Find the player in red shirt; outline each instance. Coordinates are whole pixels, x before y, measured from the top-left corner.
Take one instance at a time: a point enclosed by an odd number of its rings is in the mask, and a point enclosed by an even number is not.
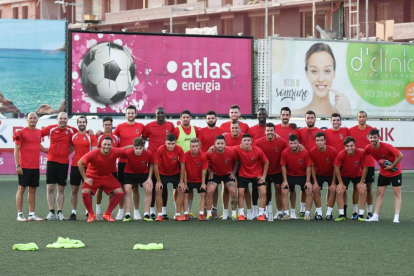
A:
[[[212,210],[213,194],[219,184],[222,183],[227,187],[227,193],[230,193],[232,210],[232,220],[238,220],[237,215],[237,197],[236,174],[239,162],[235,153],[232,147],[227,147],[225,143],[225,139],[223,135],[217,135],[215,142],[215,150],[211,153],[207,151],[207,157],[209,161],[208,178],[206,201],[207,211],[207,216],[206,220],[212,220]],[[224,208],[224,201],[223,204],[223,220],[227,220],[228,216],[228,207]],[[227,199],[227,205],[228,203],[228,197]]]
[[[145,148],[145,140],[139,136],[133,139],[133,148],[126,150],[123,155],[127,160],[124,172],[124,178],[125,206],[125,217],[122,221],[127,222],[131,221],[130,208],[130,192],[133,187],[139,185],[144,188],[145,193],[144,206],[144,221],[153,221],[149,214],[152,195],[153,181],[152,182],[154,157],[150,150],[146,151]],[[139,207],[134,203],[134,220],[139,220],[140,216],[139,211]]]
[[[119,137],[119,146],[124,147],[128,145],[132,145],[134,138],[142,136],[144,131],[144,125],[135,121],[136,115],[136,107],[133,105],[129,105],[126,109],[125,113],[125,117],[127,120],[127,122],[117,125],[113,133]],[[126,164],[126,159],[121,157],[118,161],[118,180],[120,183],[124,183],[124,171]],[[116,220],[123,220],[124,216],[124,212],[123,208],[124,204],[124,199],[121,199],[117,216],[116,215]],[[133,188],[133,197],[134,205],[139,206],[139,197],[138,186]]]
[[[349,135],[353,137],[355,141],[356,148],[364,150],[366,146],[370,144],[368,137],[369,130],[375,129],[374,128],[366,124],[367,118],[367,113],[364,111],[360,111],[357,116],[358,125],[353,127],[349,129]],[[375,161],[372,156],[366,155],[366,165],[368,168],[367,175],[365,180],[367,189],[367,196],[366,200],[367,206],[367,217],[368,219],[372,217],[373,199],[372,185],[375,180]],[[354,189],[353,199],[354,205],[353,215],[352,219],[354,220],[358,218],[357,210],[358,196]]]
[[[247,133],[249,128],[249,127],[247,124],[240,121],[240,115],[241,117],[240,109],[238,105],[231,105],[229,109],[229,113],[230,121],[226,122],[221,124],[220,128],[226,133],[230,133],[231,131],[231,123],[234,121],[238,121],[240,126],[240,129],[242,133]]]
[[[126,149],[112,148],[112,139],[109,137],[104,137],[102,143],[101,148],[92,150],[81,158],[78,162],[78,167],[84,181],[82,187],[82,196],[84,204],[88,212],[88,222],[92,222],[96,219],[92,205],[92,197],[100,186],[107,195],[113,195],[110,201],[107,209],[103,217],[107,221],[111,222],[115,221],[112,215],[112,211],[123,197],[124,193],[121,185],[115,177],[111,174],[111,170],[117,158],[121,156]],[[85,166],[88,169],[85,171]]]
[[[289,136],[289,148],[287,148],[282,152],[281,161],[280,161],[283,180],[281,187],[282,191],[282,201],[284,212],[282,220],[296,219],[295,202],[291,202],[291,215],[289,218],[288,197],[289,191],[295,190],[295,185],[299,185],[302,192],[305,192],[306,196],[305,200],[306,204],[304,219],[306,220],[310,220],[310,210],[312,206],[313,194],[312,185],[310,181],[311,177],[311,168],[312,162],[307,150],[300,151],[298,137],[293,134]]]
[[[230,130],[232,130],[228,133],[224,133],[224,135],[226,142],[226,146],[237,146],[241,144],[242,138],[242,137],[244,133],[240,131],[240,122],[236,121],[233,121],[231,124]]]
[[[369,131],[369,135],[370,145],[365,146],[365,153],[371,155],[380,165],[380,173],[378,179],[377,195],[376,200],[375,211],[372,217],[366,220],[370,222],[379,220],[379,215],[383,202],[385,193],[388,185],[392,184],[395,201],[395,213],[393,223],[399,223],[399,216],[401,208],[401,188],[402,182],[401,167],[400,163],[403,158],[403,154],[391,145],[380,141],[379,138],[379,132],[376,128]],[[388,161],[388,165],[383,163],[384,159]]]
[[[315,135],[316,147],[312,148],[309,152],[312,162],[313,163],[311,168],[313,181],[313,193],[316,210],[317,214],[315,215],[314,220],[323,220],[321,197],[321,191],[323,188],[323,184],[325,181],[328,185],[328,190],[330,190],[330,195],[327,201],[328,209],[326,215],[326,220],[333,221],[332,212],[335,201],[336,185],[333,178],[334,172],[334,162],[336,158],[337,154],[337,150],[335,148],[326,145],[325,135],[324,132],[317,132]]]
[[[221,128],[216,126],[217,120],[216,113],[211,110],[206,113],[206,119],[207,127],[199,129],[198,132],[197,139],[198,137],[201,143],[201,149],[204,153],[208,153],[209,148],[215,144],[215,140],[218,135],[222,135],[224,132]],[[217,217],[218,189],[215,189],[213,197],[213,218]]]
[[[68,175],[69,161],[69,155],[73,152],[73,148],[71,145],[71,139],[73,134],[77,133],[77,129],[67,126],[68,116],[66,112],[60,112],[57,119],[58,123],[57,125],[51,125],[46,127],[41,130],[41,137],[48,136],[50,140],[50,145],[48,153],[46,178],[47,188],[47,199],[49,208],[49,212],[45,220],[65,220],[62,211],[64,204],[64,192],[66,184],[66,180]],[[57,183],[57,193],[56,198],[58,210],[57,215],[55,213],[55,196],[54,191]]]
[[[238,182],[238,191],[239,213],[238,221],[243,221],[247,218],[244,215],[244,202],[245,192],[248,188],[248,184],[252,182],[252,189],[258,189],[260,194],[259,199],[259,215],[257,218],[258,221],[266,221],[264,211],[266,204],[266,177],[269,166],[269,162],[268,159],[261,149],[255,146],[252,146],[252,139],[251,135],[246,133],[247,134],[243,134],[242,141],[243,148],[242,150],[239,145],[233,148],[238,157],[240,164],[240,168]]]
[[[333,128],[327,129],[323,129],[326,137],[326,145],[333,147],[338,152],[342,151],[344,147],[343,142],[345,138],[349,136],[349,129],[346,127],[341,127],[342,123],[341,116],[339,113],[333,113],[330,120]],[[329,202],[330,195],[331,187],[329,188],[326,194],[326,201]],[[346,190],[344,196],[344,202],[346,203],[348,202],[348,195]],[[345,204],[344,207],[344,216],[347,217],[347,204]],[[357,202],[358,204],[358,198],[356,198],[356,207],[358,207]],[[354,195],[358,196],[357,190]],[[356,209],[356,213],[358,210]],[[329,206],[328,209],[329,211]]]
[[[363,217],[366,199],[366,194],[367,188],[364,182],[367,172],[364,153],[362,150],[356,148],[355,143],[355,139],[349,136],[344,139],[345,150],[338,153],[334,164],[335,168],[335,176],[338,180],[337,191],[337,201],[339,212],[339,217],[334,220],[337,221],[342,221],[346,220],[344,213],[344,206],[343,195],[348,186],[351,181],[354,185],[354,189],[358,191],[359,195],[359,215],[357,219],[359,221],[364,221]]]
[[[205,220],[204,213],[207,187],[205,182],[206,176],[206,171],[208,168],[208,162],[206,154],[200,150],[200,142],[198,138],[194,138],[190,140],[190,150],[185,153],[186,172],[185,177],[185,181],[187,188],[185,192],[184,206],[184,210],[187,210],[188,200],[188,195],[191,190],[196,189],[200,196],[199,209],[199,213],[198,220],[203,221]],[[189,216],[185,214],[185,220],[189,220]],[[177,213],[176,212],[176,216],[181,214]]]
[[[299,129],[299,136],[300,143],[304,146],[306,150],[310,151],[312,148],[316,146],[315,143],[315,139],[314,137],[317,132],[322,131],[322,130],[316,127],[315,128],[316,118],[316,113],[310,110],[306,112],[305,117],[306,127]],[[299,216],[300,220],[304,217],[305,207],[306,206],[304,193],[302,191],[301,196],[301,208]]]
[[[17,222],[36,221],[43,221],[43,219],[36,216],[35,211],[35,196],[37,187],[39,187],[39,178],[40,180],[39,165],[40,151],[47,152],[41,145],[41,131],[36,128],[38,120],[36,113],[32,112],[27,115],[27,120],[28,126],[14,134],[13,139],[15,142],[14,157],[19,183],[16,195],[16,204],[18,213],[17,218]],[[24,216],[22,210],[24,193],[26,189],[28,187],[29,216],[27,220]]]
[[[275,127],[273,123],[267,123],[266,125],[265,132],[266,136],[254,141],[254,145],[260,148],[264,152],[267,157],[269,161],[269,167],[266,178],[267,192],[267,198],[266,200],[267,204],[271,205],[271,184],[274,183],[275,189],[275,195],[277,210],[277,212],[274,218],[277,219],[282,219],[283,217],[282,211],[281,190],[281,185],[283,181],[283,177],[281,173],[280,159],[282,153],[285,148],[288,148],[288,142],[284,139],[280,137],[275,137]]]
[[[164,107],[160,107],[156,109],[155,114],[156,120],[147,124],[144,129],[143,139],[149,139],[149,149],[152,153],[156,153],[159,147],[165,144],[166,135],[173,133],[175,127],[173,123],[166,121],[166,113]],[[151,219],[155,220],[156,217],[155,212],[155,185],[153,185],[152,199],[151,202],[150,213]],[[163,202],[162,213],[165,214],[165,219],[169,219],[166,213],[166,206],[168,198],[168,189],[163,189]],[[156,182],[155,176],[153,173],[153,182]]]
[[[109,136],[112,140],[112,147],[118,147],[119,143],[119,137],[112,133],[113,124],[113,120],[111,117],[107,116],[103,118],[103,132],[98,131],[96,135],[98,144],[98,148],[100,148],[104,137],[105,137]],[[102,194],[102,190],[103,189],[99,188],[96,193],[96,218],[97,220],[101,220],[103,219],[101,209]],[[111,170],[113,175],[117,178],[117,167],[115,162],[112,170]],[[86,209],[86,217],[88,217],[88,214]]]
[[[87,119],[84,115],[77,118],[78,133],[74,134],[71,142],[74,149],[74,154],[72,158],[70,177],[70,182],[72,190],[71,197],[71,202],[72,212],[68,220],[76,220],[76,209],[78,201],[78,194],[80,185],[83,183],[83,179],[79,171],[77,164],[80,158],[90,151],[97,148],[97,140],[95,135],[89,135],[86,130],[87,124]]]
[[[162,206],[163,202],[162,195],[162,189],[167,189],[166,185],[171,182],[177,191],[176,213],[180,213],[183,206],[184,198],[184,193],[187,187],[184,182],[185,168],[185,159],[184,152],[180,146],[176,145],[176,139],[174,134],[168,134],[166,137],[165,145],[161,146],[157,151],[154,162],[154,171],[157,182],[156,183],[156,199],[158,215],[155,221],[163,221]],[[185,219],[180,215],[174,219],[181,221]]]

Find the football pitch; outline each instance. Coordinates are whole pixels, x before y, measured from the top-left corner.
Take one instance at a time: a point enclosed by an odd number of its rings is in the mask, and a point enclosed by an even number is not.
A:
[[[309,221],[297,220],[265,222],[251,221],[237,222],[219,220],[178,222],[171,220],[160,223],[155,222],[133,221],[128,223],[99,221],[87,223],[83,215],[85,210],[80,195],[78,206],[78,221],[16,222],[15,196],[17,188],[17,176],[0,176],[0,200],[1,204],[0,221],[0,275],[387,275],[413,275],[414,191],[414,173],[403,173],[401,224],[392,223],[394,212],[394,200],[391,188],[387,190],[379,222],[375,223],[351,221],[349,217],[353,207],[348,207],[348,220],[343,222],[325,221]],[[55,242],[58,237],[77,239],[85,243],[86,247],[82,249],[46,249],[46,245]],[[42,176],[36,199],[36,215],[43,217],[48,213],[45,182]],[[131,250],[136,243],[144,244],[153,243],[164,243],[164,250],[154,251],[139,251]],[[12,250],[12,244],[34,242],[39,246],[39,251],[27,252]],[[70,213],[70,187],[66,187],[64,214],[68,219]],[[168,214],[171,219],[174,214],[171,190],[169,191]],[[194,195],[193,212],[198,213],[198,194]],[[27,194],[23,206],[24,216],[28,216]],[[106,210],[107,200],[104,196],[103,209]],[[336,207],[333,216],[339,216]],[[219,216],[223,210],[219,203]],[[376,191],[376,184],[374,184],[374,198]],[[326,185],[323,191],[323,199],[326,191]],[[325,216],[326,207],[322,208]]]

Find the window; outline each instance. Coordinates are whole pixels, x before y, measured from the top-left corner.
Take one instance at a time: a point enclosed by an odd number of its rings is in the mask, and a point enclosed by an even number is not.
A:
[[[259,16],[255,17],[251,17],[251,35],[252,35],[257,39],[261,39],[265,38],[265,16]],[[279,23],[279,16],[277,15],[270,15],[268,18],[268,36],[272,36],[279,33],[279,27],[278,29]]]
[[[378,4],[377,7],[377,12],[376,17],[377,15],[377,21],[386,20],[390,19],[389,14],[389,10],[390,4],[388,3],[384,3],[382,4]]]
[[[208,7],[208,0],[198,0],[198,2],[204,2],[205,3],[205,7]]]
[[[307,38],[311,36],[313,36],[313,23],[312,12],[304,12],[303,15],[303,37]],[[316,30],[316,26],[320,25],[319,26],[323,29],[326,29],[327,24],[326,23],[326,16],[325,11],[320,11],[315,14],[315,38],[321,38],[321,37],[320,33]]]
[[[18,7],[14,7],[13,10],[13,19],[19,19],[19,8]]]
[[[233,0],[225,0],[223,4],[224,6],[227,5],[231,5],[232,7],[233,3]]]
[[[200,21],[202,22],[198,22],[198,28],[210,27],[209,26],[209,22],[207,21]]]
[[[187,0],[166,0],[166,5],[172,5],[183,4],[187,4]]]
[[[233,32],[233,19],[223,19],[222,22],[222,35],[234,35]]]
[[[132,10],[143,9],[144,7],[144,0],[129,0],[131,1],[127,1],[127,10]]]
[[[23,6],[22,9],[22,19],[28,19],[28,6]]]

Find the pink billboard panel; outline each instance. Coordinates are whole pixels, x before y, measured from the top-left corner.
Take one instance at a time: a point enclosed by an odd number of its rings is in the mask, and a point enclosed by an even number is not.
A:
[[[107,114],[124,113],[126,107],[131,104],[136,105],[138,114],[153,114],[158,107],[163,106],[169,114],[179,114],[183,109],[188,109],[195,114],[204,114],[209,110],[214,110],[219,114],[228,114],[228,107],[233,104],[238,104],[244,114],[250,114],[252,110],[252,37],[181,36],[171,35],[112,33],[95,33],[74,31],[70,33],[71,41],[69,60],[71,67],[68,75],[71,113],[86,113]]]

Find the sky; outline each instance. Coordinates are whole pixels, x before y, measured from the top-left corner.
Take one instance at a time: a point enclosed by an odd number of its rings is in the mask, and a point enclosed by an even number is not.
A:
[[[50,50],[56,50],[62,47],[65,41],[65,21],[61,20],[33,20],[11,19],[0,19],[0,48],[23,49]]]

